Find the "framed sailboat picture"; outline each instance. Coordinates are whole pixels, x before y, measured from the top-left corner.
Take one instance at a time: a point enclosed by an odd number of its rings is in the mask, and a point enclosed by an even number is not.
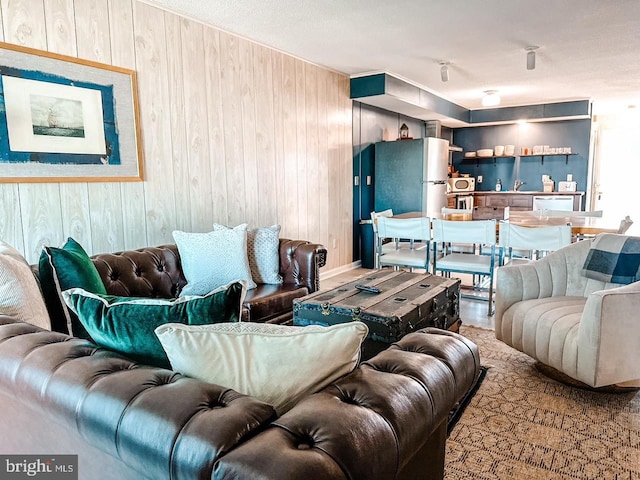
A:
[[[0,182],[46,182],[131,181],[142,180],[142,159],[139,128],[136,78],[135,71],[0,42]]]

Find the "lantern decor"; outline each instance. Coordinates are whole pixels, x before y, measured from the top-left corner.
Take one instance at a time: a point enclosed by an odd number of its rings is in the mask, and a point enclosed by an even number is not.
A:
[[[412,139],[412,137],[409,137],[409,129],[408,127],[404,122],[400,128],[400,134],[399,139],[401,140]]]

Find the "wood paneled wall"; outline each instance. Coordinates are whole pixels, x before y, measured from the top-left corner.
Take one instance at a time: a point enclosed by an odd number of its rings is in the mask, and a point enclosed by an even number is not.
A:
[[[323,243],[329,250],[327,270],[352,263],[351,110],[348,78],[235,36],[133,0],[0,0],[0,40],[137,70],[145,181],[132,183],[96,183],[0,184],[0,238],[22,250],[30,262],[36,261],[44,244],[59,246],[71,235],[93,254],[172,242],[172,230],[210,231],[214,222],[234,225],[245,221],[253,226],[282,225],[281,236]]]

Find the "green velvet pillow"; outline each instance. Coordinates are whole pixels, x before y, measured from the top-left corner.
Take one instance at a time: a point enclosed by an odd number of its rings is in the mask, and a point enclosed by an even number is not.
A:
[[[74,316],[73,312],[68,309],[62,298],[62,291],[72,288],[81,288],[89,292],[100,294],[107,294],[106,289],[96,268],[85,250],[73,238],[69,238],[62,248],[44,247],[39,260],[39,279],[52,324],[52,329],[82,338],[90,338],[87,333]],[[79,325],[79,329],[74,329],[73,325]]]
[[[95,343],[119,352],[141,363],[164,368],[171,368],[168,359],[154,331],[158,326],[168,323],[177,323],[189,325],[201,325],[225,322],[240,322],[242,304],[245,292],[244,285],[238,281],[219,288],[203,296],[187,296],[174,299],[164,299],[121,297],[93,294],[80,289],[73,289],[63,292],[64,301],[77,315],[80,321]]]

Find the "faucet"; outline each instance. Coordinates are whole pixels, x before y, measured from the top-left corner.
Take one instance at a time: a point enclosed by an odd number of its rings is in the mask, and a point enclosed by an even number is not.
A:
[[[514,187],[514,191],[518,191],[521,186],[527,183],[519,180],[515,180]]]

